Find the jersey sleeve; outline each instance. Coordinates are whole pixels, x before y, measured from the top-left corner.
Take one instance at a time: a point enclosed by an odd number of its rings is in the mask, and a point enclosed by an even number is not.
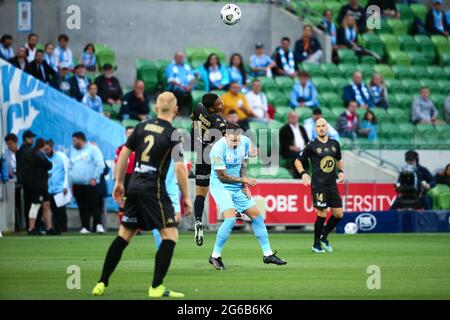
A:
[[[125,146],[132,151],[136,151],[137,143],[137,138],[139,126],[137,126],[133,131],[133,132],[127,140]]]
[[[340,161],[342,158],[341,150],[339,142],[336,141],[335,143],[336,145],[336,160]]]
[[[306,163],[311,155],[311,147],[309,143],[308,145],[306,145],[304,149],[297,155],[297,159],[299,159],[302,163]]]
[[[225,170],[226,168],[224,154],[224,149],[222,144],[220,144],[216,143],[212,149],[210,153],[210,157],[211,165],[213,170]]]
[[[194,110],[191,115],[191,120],[194,121],[198,121],[199,119],[200,114],[204,114],[202,115],[206,116],[207,112],[206,108],[200,103],[199,103]]]

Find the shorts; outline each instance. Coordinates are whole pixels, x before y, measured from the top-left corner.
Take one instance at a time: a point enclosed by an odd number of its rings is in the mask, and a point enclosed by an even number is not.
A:
[[[33,187],[29,189],[30,191],[30,199],[32,204],[41,204],[44,202],[50,201],[50,196],[48,192],[48,188],[40,188]]]
[[[122,219],[122,224],[126,227],[132,229],[151,230],[156,228],[156,229],[160,230],[164,228],[177,227],[178,224],[176,220],[175,213],[171,200],[165,190],[160,190],[159,195],[157,189],[155,189],[145,193],[128,193],[125,203],[124,210],[124,215]]]
[[[343,207],[342,203],[342,199],[336,185],[336,187],[324,189],[315,188],[311,188],[312,194],[313,204],[314,208],[321,210],[329,208],[341,208]]]
[[[208,187],[210,183],[211,165],[207,164],[196,164],[195,171],[195,175],[196,185],[202,187]]]
[[[236,209],[236,211],[243,213],[248,209],[256,205],[256,203],[252,198],[248,198],[246,194],[242,190],[234,191],[230,191],[224,188],[215,188],[210,188],[210,193],[214,199],[219,209],[220,213],[222,213],[230,209]]]

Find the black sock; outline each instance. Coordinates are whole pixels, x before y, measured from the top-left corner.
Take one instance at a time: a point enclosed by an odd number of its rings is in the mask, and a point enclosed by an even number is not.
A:
[[[331,216],[328,220],[323,232],[322,239],[327,240],[327,237],[329,234],[336,226],[340,220],[342,218],[337,218],[333,216]]]
[[[320,245],[319,240],[322,234],[324,223],[326,218],[324,217],[319,217],[319,215],[316,219],[314,226],[314,246],[318,246]]]
[[[110,246],[105,259],[101,277],[99,282],[103,282],[108,287],[109,278],[114,271],[120,260],[122,255],[123,250],[128,246],[128,242],[118,235],[113,241]]]
[[[162,284],[165,276],[169,268],[173,254],[174,248],[176,244],[173,240],[163,240],[156,255],[155,260],[155,265],[154,276],[152,284],[152,287],[155,288]]]
[[[201,222],[202,220],[203,213],[205,200],[205,197],[200,195],[197,195],[194,202],[194,208],[195,220]]]

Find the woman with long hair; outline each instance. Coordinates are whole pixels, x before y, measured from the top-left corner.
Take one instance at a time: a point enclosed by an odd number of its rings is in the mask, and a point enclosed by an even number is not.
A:
[[[97,64],[96,60],[95,51],[95,47],[92,43],[88,43],[83,49],[83,53],[80,59],[80,64],[84,64],[86,66],[86,70],[90,72],[96,72],[96,64]]]
[[[365,114],[363,120],[360,125],[359,134],[369,139],[369,141],[373,141],[377,139],[377,120],[375,114],[369,109],[368,109]]]
[[[211,53],[207,58],[206,62],[200,68],[199,72],[205,86],[205,91],[210,92],[208,91],[215,90],[225,90],[225,87],[230,83],[228,71],[225,66],[220,63],[220,59],[215,53]]]
[[[436,184],[444,184],[450,187],[450,163],[448,164],[447,164],[444,170],[436,174],[435,177]]]
[[[381,107],[385,109],[389,108],[388,107],[387,98],[387,90],[384,84],[384,81],[383,76],[375,72],[372,76],[369,87],[373,98],[374,104],[377,107]]]
[[[240,84],[243,91],[246,91],[248,82],[247,72],[246,72],[242,56],[238,53],[234,53],[230,58],[229,67],[228,69],[231,83],[232,82],[236,82]]]

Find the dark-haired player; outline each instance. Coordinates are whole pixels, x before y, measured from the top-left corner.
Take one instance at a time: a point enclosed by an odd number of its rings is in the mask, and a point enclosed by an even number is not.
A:
[[[202,102],[196,107],[191,116],[193,123],[193,142],[194,148],[197,152],[197,158],[195,170],[196,182],[196,197],[194,203],[195,225],[194,224],[195,236],[195,241],[198,246],[202,246],[204,237],[202,221],[205,199],[209,189],[211,166],[209,159],[209,151],[213,143],[223,136],[226,126],[226,121],[221,114],[223,107],[223,103],[221,99],[218,95],[211,93],[207,93],[202,98]]]
[[[156,254],[153,281],[149,291],[149,296],[153,298],[164,297],[184,297],[182,293],[167,290],[163,284],[163,280],[169,268],[174,249],[178,236],[176,217],[171,200],[166,190],[165,180],[171,159],[174,159],[176,176],[181,192],[186,214],[190,214],[192,207],[188,187],[187,170],[183,163],[179,141],[172,141],[172,134],[175,129],[171,123],[177,112],[177,100],[171,92],[164,92],[158,96],[156,106],[157,118],[141,122],[135,129],[127,141],[120,154],[116,170],[116,179],[113,194],[114,199],[118,202],[122,202],[124,194],[124,177],[128,159],[131,153],[135,151],[135,168],[130,180],[127,191],[127,197],[124,209],[124,214],[118,235],[109,248],[104,264],[101,277],[92,293],[98,296],[103,295],[110,277],[120,260],[122,253],[134,235],[137,228],[144,230],[158,229],[163,240]]]
[[[314,227],[314,243],[311,251],[318,253],[330,252],[334,251],[328,240],[328,235],[336,226],[343,215],[343,211],[342,200],[337,187],[336,180],[336,166],[338,169],[338,180],[341,184],[344,180],[344,175],[343,170],[344,164],[342,159],[340,146],[338,141],[330,138],[327,133],[329,127],[325,119],[321,118],[316,121],[315,130],[318,137],[307,145],[296,160],[295,165],[305,185],[311,185],[313,204],[317,211],[317,218]],[[304,170],[304,166],[310,159],[312,168],[312,180]],[[324,227],[328,207],[331,208],[332,215],[328,220],[326,226]]]

